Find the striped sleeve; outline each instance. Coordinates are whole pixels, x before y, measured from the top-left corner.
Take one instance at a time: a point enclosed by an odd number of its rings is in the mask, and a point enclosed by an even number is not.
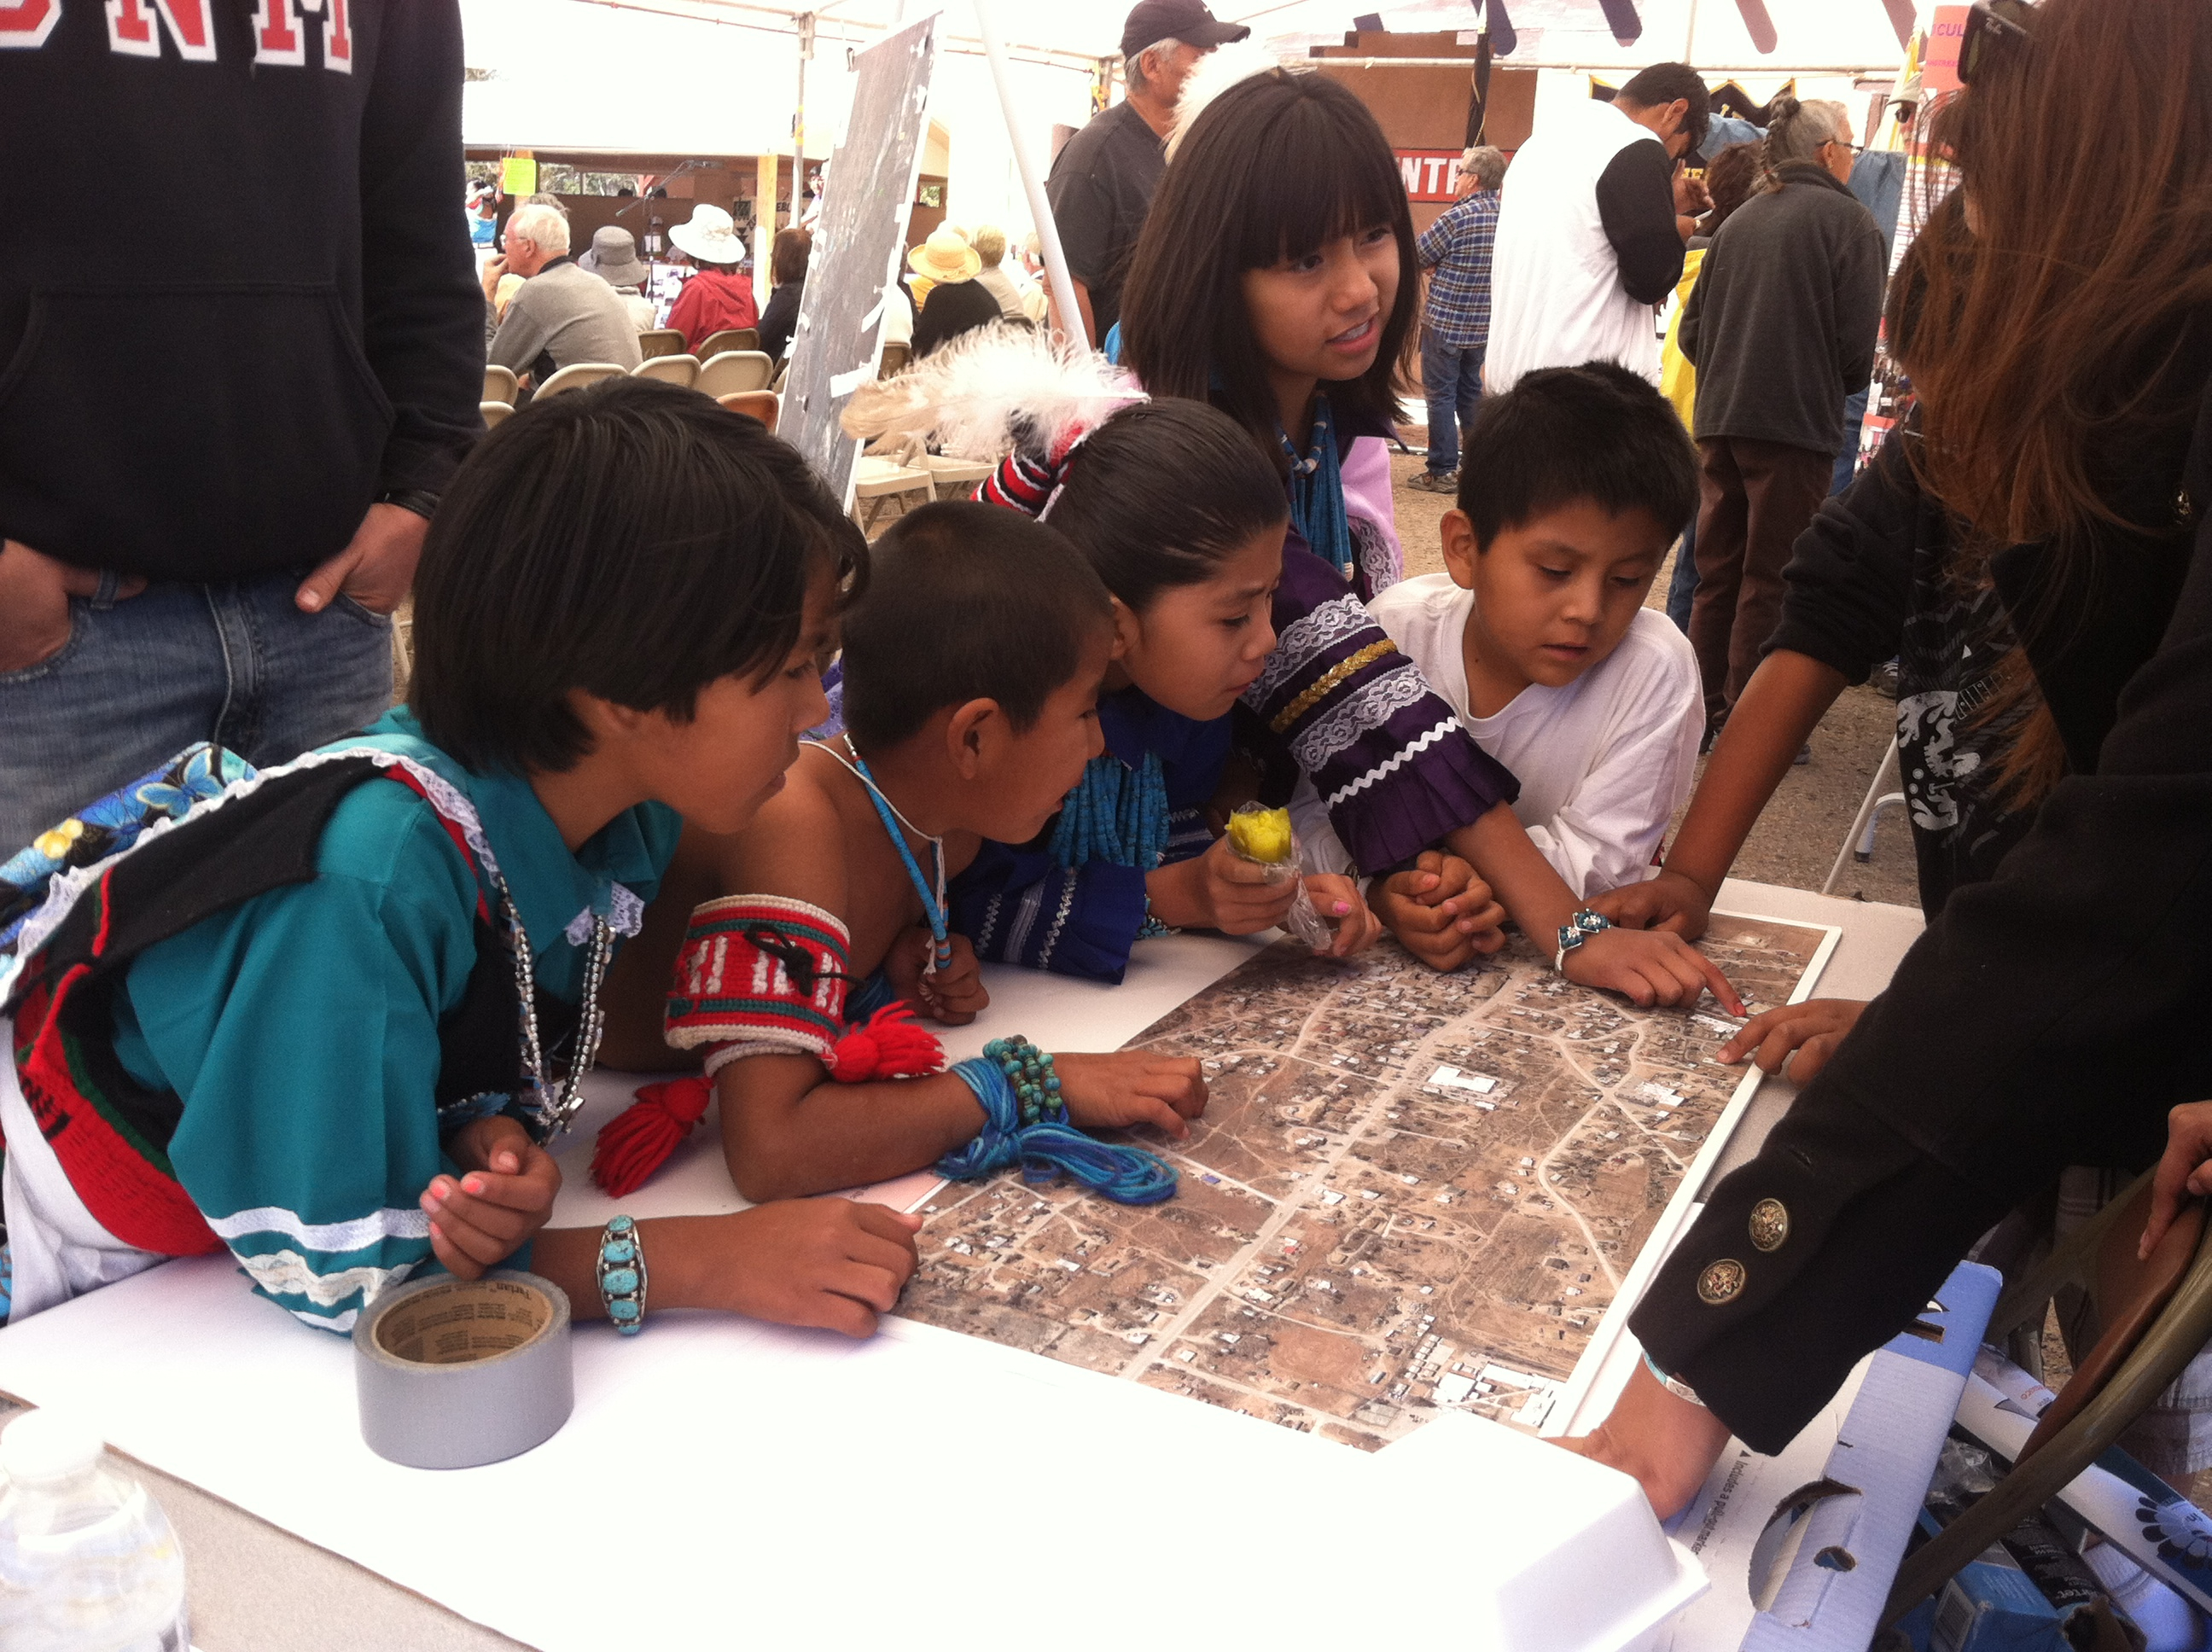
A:
[[[454,1168],[441,1154],[434,1100],[441,1012],[460,1000],[473,958],[474,878],[421,801],[397,786],[362,787],[343,804],[325,836],[319,878],[246,902],[151,949],[132,966],[127,987],[146,1050],[185,1105],[168,1151],[178,1179],[259,1292],[308,1324],[343,1333],[375,1297],[432,1261],[428,1218],[417,1202],[433,1176]]]
[[[1317,557],[1302,550],[1287,550],[1273,608],[1279,641],[1261,677],[1243,695],[1257,738],[1278,744],[1315,788],[1342,844],[1363,873],[1375,874],[1409,859],[1518,793],[1518,780],[1483,750],[1336,573]]]

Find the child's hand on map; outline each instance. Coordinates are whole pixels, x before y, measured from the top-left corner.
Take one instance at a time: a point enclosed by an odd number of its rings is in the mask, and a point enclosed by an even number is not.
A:
[[[1142,1123],[1152,1124],[1176,1140],[1186,1139],[1189,1133],[1186,1121],[1201,1115],[1207,1102],[1207,1090],[1198,1059],[1162,1056],[1141,1050],[1111,1054],[1059,1053],[1054,1055],[1054,1067],[1061,1084],[1060,1096],[1073,1123],[1087,1129],[1118,1128]]]
[[[1687,876],[1662,870],[1651,879],[1622,885],[1591,898],[1587,904],[1620,927],[1636,930],[1659,930],[1676,933],[1691,941],[1703,935],[1708,927],[1712,896]]]
[[[2212,1157],[2212,1102],[2195,1102],[2172,1108],[2168,1114],[2168,1143],[2154,1176],[2150,1216],[2139,1244],[2139,1258],[2147,1259],[2177,1215],[2185,1198],[2212,1193],[2212,1169],[2205,1163]]]
[[[1475,955],[1493,953],[1504,943],[1501,926],[1507,914],[1466,859],[1443,851],[1431,850],[1421,853],[1413,869],[1394,874],[1374,885],[1370,893],[1378,919],[1417,959],[1442,973],[1457,969]]]
[[[1238,855],[1230,837],[1218,838],[1203,855],[1154,870],[1146,880],[1152,915],[1171,927],[1213,929],[1231,936],[1254,933],[1279,925],[1288,912],[1299,885],[1299,879]]]
[[[948,1026],[970,1023],[990,1001],[981,978],[980,967],[967,938],[956,934],[950,937],[951,962],[933,975],[925,973],[934,947],[933,937],[927,926],[917,926],[899,936],[885,956],[883,967],[895,993],[929,1018]]]
[[[1740,997],[1717,967],[1680,937],[1671,932],[1613,927],[1591,936],[1565,956],[1565,972],[1577,984],[1621,993],[1640,1007],[1691,1005],[1708,988],[1731,1016],[1747,1013]]]
[[[1767,1011],[1752,1018],[1720,1048],[1715,1059],[1724,1065],[1736,1065],[1755,1051],[1757,1066],[1769,1074],[1779,1073],[1796,1051],[1790,1077],[1799,1084],[1809,1081],[1822,1068],[1867,1006],[1863,1000],[1816,999]]]
[[[917,1264],[914,1236],[923,1219],[878,1205],[831,1196],[772,1201],[727,1216],[672,1219],[651,1227],[690,1227],[680,1245],[656,1244],[658,1231],[646,1240],[657,1295],[665,1272],[682,1266],[691,1277],[672,1281],[671,1303],[729,1309],[774,1322],[826,1328],[861,1339],[875,1333],[878,1315],[890,1311]]]
[[[441,1175],[433,1178],[418,1202],[431,1219],[429,1235],[434,1257],[456,1277],[473,1279],[507,1260],[546,1224],[562,1180],[555,1161],[514,1118],[497,1114],[470,1121],[446,1139],[447,1153],[463,1173],[459,1178]]]
[[[1335,927],[1335,938],[1322,956],[1340,959],[1367,949],[1380,937],[1383,926],[1368,906],[1353,878],[1336,874],[1310,874],[1304,878],[1304,889],[1316,911]]]

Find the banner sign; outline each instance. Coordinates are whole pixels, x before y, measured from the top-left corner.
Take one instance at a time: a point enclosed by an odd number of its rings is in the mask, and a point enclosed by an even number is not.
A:
[[[1416,203],[1451,203],[1456,197],[1462,150],[1398,149],[1395,154],[1409,199]]]

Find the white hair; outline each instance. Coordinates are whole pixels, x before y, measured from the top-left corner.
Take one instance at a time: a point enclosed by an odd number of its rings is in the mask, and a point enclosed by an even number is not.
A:
[[[1778,97],[1770,106],[1770,124],[1762,159],[1770,169],[1791,162],[1809,161],[1821,143],[1851,141],[1850,113],[1840,101],[1821,99],[1798,100],[1785,94]]]
[[[1462,157],[1462,174],[1474,179],[1478,188],[1486,191],[1494,191],[1500,187],[1509,162],[1504,153],[1494,146],[1480,145],[1466,149]]]
[[[1124,58],[1124,77],[1130,85],[1141,88],[1151,85],[1152,78],[1144,64],[1144,59],[1154,52],[1169,50],[1184,43],[1176,37],[1170,36],[1156,41]]]
[[[506,233],[510,238],[518,236],[529,240],[551,258],[566,254],[570,247],[568,219],[556,208],[528,203],[515,210],[507,221]]]

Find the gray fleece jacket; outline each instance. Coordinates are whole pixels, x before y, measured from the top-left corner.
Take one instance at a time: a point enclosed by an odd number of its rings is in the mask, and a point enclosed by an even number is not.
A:
[[[1845,443],[1841,404],[1869,384],[1885,285],[1883,245],[1875,220],[1844,185],[1817,165],[1791,161],[1777,170],[1778,187],[1748,200],[1727,220],[1711,244],[1684,310],[1678,342],[1698,371],[1693,431],[1699,440],[1729,436],[1771,441],[1832,455]]]

